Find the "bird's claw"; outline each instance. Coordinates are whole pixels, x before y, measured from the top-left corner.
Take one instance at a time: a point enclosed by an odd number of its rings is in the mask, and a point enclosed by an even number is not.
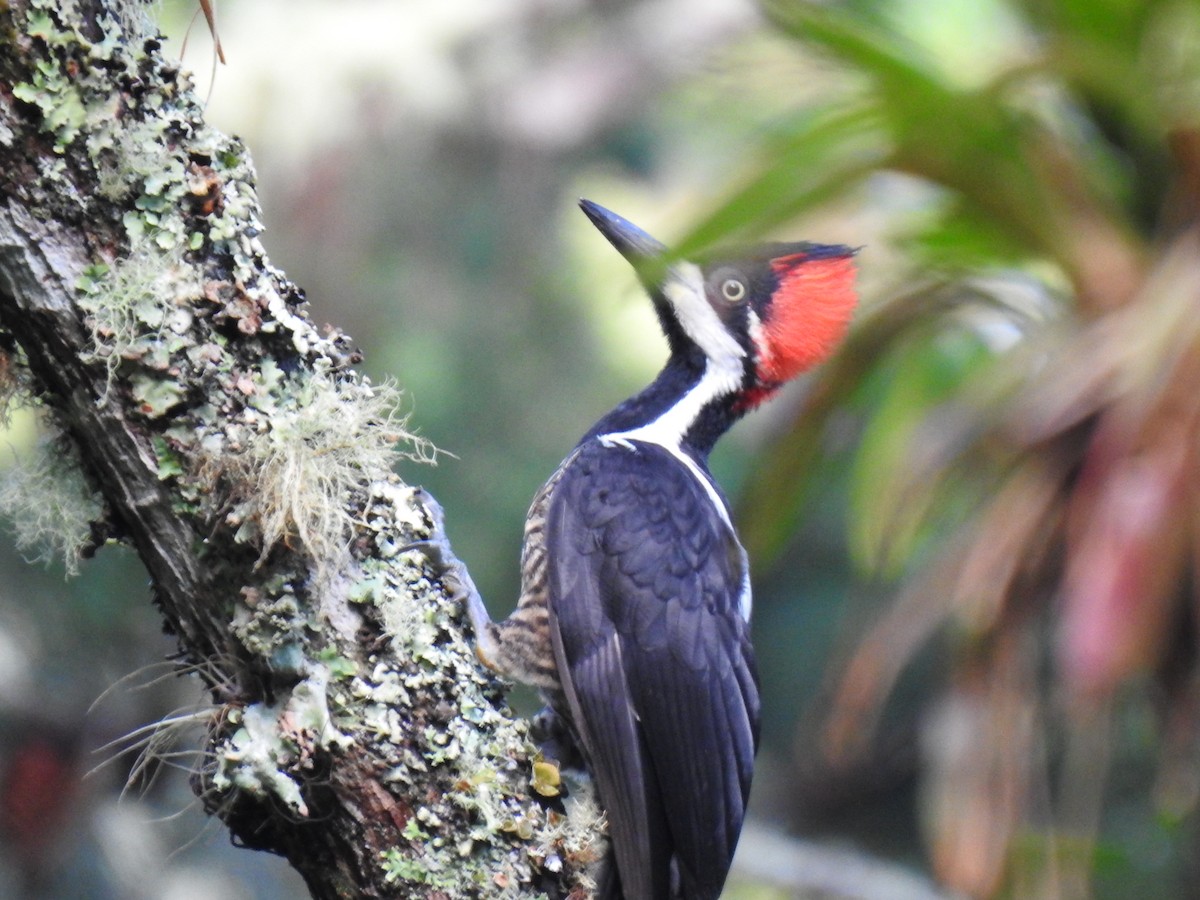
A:
[[[582,755],[566,721],[551,706],[545,706],[530,721],[530,736],[545,758],[555,760],[561,768],[584,774],[586,768]]]
[[[492,623],[481,596],[464,564],[454,553],[445,534],[443,509],[424,489],[418,489],[418,499],[426,509],[431,523],[430,534],[428,538],[411,542],[400,548],[401,552],[413,550],[422,553],[428,562],[437,570],[439,578],[451,598],[464,606],[477,640],[483,642],[489,635],[488,627]]]

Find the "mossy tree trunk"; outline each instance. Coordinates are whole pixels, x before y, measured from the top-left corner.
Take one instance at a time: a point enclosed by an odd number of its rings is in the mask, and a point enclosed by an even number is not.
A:
[[[166,56],[141,4],[114,0],[13,0],[0,6],[0,345],[9,389],[35,398],[94,499],[88,541],[123,540],[134,546],[151,574],[155,599],[187,665],[199,671],[213,699],[197,792],[243,844],[284,854],[305,878],[314,897],[489,897],[584,892],[601,837],[587,792],[550,802],[530,789],[534,750],[504,704],[501,688],[476,662],[462,628],[461,610],[424,554],[405,548],[415,540],[443,541],[432,504],[389,472],[396,453],[419,451],[392,412],[393,392],[357,375],[354,346],[341,332],[318,333],[307,318],[302,294],[270,265],[264,252],[251,164],[243,146],[207,127],[186,74]]]

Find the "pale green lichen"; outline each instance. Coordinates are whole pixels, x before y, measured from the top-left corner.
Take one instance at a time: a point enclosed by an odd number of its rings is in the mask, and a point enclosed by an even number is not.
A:
[[[303,666],[303,657],[294,661],[295,648],[303,644],[309,630],[313,626],[290,583],[273,579],[261,587],[244,587],[235,606],[231,626],[232,632],[244,648],[258,658],[268,661],[273,672],[292,674],[298,666]]]
[[[310,666],[307,677],[293,688],[285,712],[289,720],[286,727],[314,737],[317,747],[324,749],[345,749],[353,745],[353,740],[335,727],[328,703],[328,685],[332,676],[328,667],[316,664]]]
[[[299,816],[308,816],[308,808],[302,797],[299,783],[283,770],[295,764],[299,749],[294,741],[286,739],[280,728],[280,710],[261,704],[253,704],[242,710],[230,714],[230,722],[239,726],[233,734],[217,751],[217,767],[211,783],[219,791],[237,790],[259,798],[273,796]]]
[[[59,156],[39,173],[49,195],[70,196],[64,150],[83,148],[102,197],[122,210],[109,218],[115,250],[97,258],[76,286],[92,332],[93,360],[107,371],[106,398],[134,399],[158,478],[173,485],[176,510],[192,518],[200,554],[213,554],[237,576],[221,610],[254,674],[215,685],[268,684],[274,703],[237,701],[217,715],[205,762],[206,802],[236,817],[239,797],[281,802],[298,818],[308,814],[305,785],[317,756],[336,767],[339,756],[366,752],[408,822],[378,862],[401,896],[438,889],[451,898],[528,896],[537,870],[563,872],[567,887],[589,888],[586,868],[600,853],[601,818],[588,785],[572,785],[560,813],[542,795],[550,781],[523,724],[506,711],[497,681],[479,666],[460,626],[463,611],[422,556],[405,548],[430,535],[431,523],[414,491],[388,473],[400,450],[421,458],[432,454],[407,428],[393,387],[372,385],[348,369],[358,360],[344,335],[320,333],[303,312],[301,295],[270,265],[265,251],[252,165],[243,146],[206,126],[187,78],[147,42],[132,45],[121,37],[121,16],[100,16],[97,41],[86,39],[66,3],[32,0],[33,13],[17,25],[54,50],[20,89],[18,98],[35,106]],[[137,84],[137,90],[114,94],[113,83]],[[249,562],[256,558],[262,578],[252,579]]]
[[[16,536],[18,549],[32,561],[48,563],[61,560],[69,576],[76,574],[83,551],[92,544],[92,523],[102,518],[104,509],[102,501],[84,478],[74,446],[62,435],[47,427],[48,436],[38,440],[26,458],[20,459],[0,484],[0,513],[10,520]]]
[[[211,785],[218,791],[236,790],[258,797],[273,796],[299,816],[308,816],[308,810],[298,782],[286,772],[317,752],[348,748],[353,740],[334,726],[327,703],[328,669],[314,664],[305,679],[293,687],[286,701],[272,705],[257,703],[231,713],[231,720],[237,727],[231,736],[215,749],[217,763]]]
[[[285,384],[277,367],[245,375],[246,408],[239,423],[227,424],[218,439],[203,441],[201,479],[212,485],[222,485],[231,506],[227,521],[238,526],[240,538],[260,546],[260,563],[280,542],[304,551],[316,566],[320,581],[348,564],[350,539],[356,522],[353,499],[368,474],[386,470],[397,456],[396,444],[405,442],[411,456],[429,458],[433,451],[407,429],[407,418],[398,411],[399,394],[391,384],[373,385],[366,380],[308,373]]]
[[[13,85],[13,94],[17,99],[37,107],[42,114],[41,129],[54,137],[54,151],[60,154],[85,130],[90,130],[93,135],[103,133],[106,126],[116,129],[113,103],[115,99],[104,80],[91,81],[80,76],[79,70],[61,66],[53,54],[36,64],[29,80]],[[87,40],[78,28],[66,23],[79,22],[79,16],[73,5],[51,0],[33,0],[24,24],[26,34],[66,56],[77,52],[95,61],[105,63],[126,59],[120,48],[128,18],[123,22],[108,14],[102,14],[95,23],[101,29],[101,40],[94,42]]]
[[[85,311],[95,347],[92,358],[105,364],[107,376],[100,402],[106,402],[120,366],[133,361],[142,362],[144,370],[130,377],[131,388],[144,413],[152,417],[160,416],[181,401],[185,390],[176,380],[160,375],[169,368],[171,355],[191,345],[186,335],[193,321],[187,306],[200,296],[201,286],[192,267],[184,263],[180,251],[165,250],[143,235],[134,240],[127,255],[110,265],[98,264],[87,267],[77,281],[79,307]]]
[[[414,490],[392,479],[372,485],[363,526],[373,534],[377,557],[366,560],[353,596],[377,611],[396,663],[387,664],[382,657],[374,670],[351,679],[350,692],[366,711],[364,717],[376,735],[402,749],[388,782],[418,784],[428,771],[441,772],[452,786],[439,805],[425,804],[416,813],[433,839],[390,851],[384,860],[390,877],[400,885],[436,887],[454,898],[527,896],[536,866],[556,873],[569,868],[573,883],[587,891],[595,887],[587,871],[604,854],[603,817],[588,782],[572,783],[561,813],[539,798],[536,786],[549,780],[524,724],[498,705],[494,682],[475,662],[472,648],[460,630],[446,625],[459,611],[459,601],[447,595],[421,551],[404,549],[405,541],[430,535],[427,522],[414,520]],[[447,683],[455,685],[455,706],[414,733],[413,723],[396,714],[397,709],[426,707]],[[436,836],[455,843],[434,853]],[[399,557],[406,565],[384,564]],[[451,870],[457,873],[456,880],[443,877]]]
[[[43,128],[55,137],[54,150],[61,154],[77,136],[87,120],[87,111],[79,92],[57,65],[48,61],[41,61],[36,67],[31,81],[18,83],[13,86],[12,93],[17,99],[35,106],[41,111]],[[46,16],[38,19],[36,26],[44,32],[50,17]]]

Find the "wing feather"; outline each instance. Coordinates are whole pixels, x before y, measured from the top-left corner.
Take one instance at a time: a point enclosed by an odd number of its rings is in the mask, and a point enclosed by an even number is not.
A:
[[[708,495],[694,474],[662,448],[639,443],[634,450],[594,443],[581,449],[555,489],[547,519],[549,593],[552,637],[569,713],[606,809],[622,887],[630,900],[656,900],[670,896],[673,859],[686,898],[717,898],[727,873],[744,815],[758,733],[759,697],[747,628],[738,611],[744,576],[744,555],[721,517],[710,515]]]

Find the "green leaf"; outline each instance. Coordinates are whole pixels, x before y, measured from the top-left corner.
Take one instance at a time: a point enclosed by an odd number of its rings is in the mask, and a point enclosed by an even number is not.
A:
[[[938,484],[913,478],[914,461],[922,458],[923,431],[936,419],[934,414],[946,400],[954,397],[969,373],[990,356],[982,342],[971,332],[961,328],[933,331],[897,348],[888,362],[873,373],[883,391],[859,444],[852,476],[851,503],[851,550],[862,568],[891,577],[899,575],[931,530],[930,514],[936,503],[948,501]]]
[[[680,242],[675,253],[683,259],[729,235],[757,235],[790,220],[848,191],[883,164],[891,147],[880,129],[876,110],[860,105],[850,107],[830,107],[808,112],[796,118],[785,135],[770,144],[761,156],[766,162]]]
[[[830,55],[860,80],[859,103],[876,115],[891,151],[876,167],[897,169],[957,191],[982,216],[1032,250],[1058,257],[1071,255],[1062,233],[1068,200],[1042,162],[1044,135],[1042,127],[1015,100],[1005,80],[973,90],[946,79],[918,45],[887,32],[838,6],[774,0],[766,5],[770,15],[783,31],[811,48]]]

